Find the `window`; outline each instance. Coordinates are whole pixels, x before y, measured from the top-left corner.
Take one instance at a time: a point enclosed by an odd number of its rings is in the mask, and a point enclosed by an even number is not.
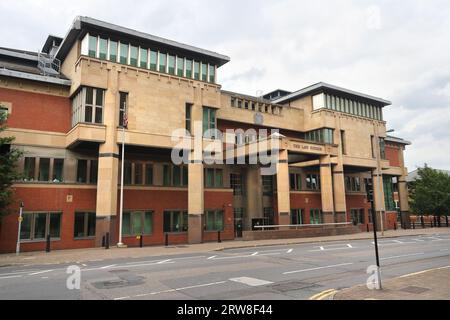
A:
[[[396,208],[394,200],[393,189],[392,176],[384,175],[383,176],[383,187],[384,191],[385,203],[386,211],[396,211]]]
[[[99,41],[99,58],[105,60],[106,60],[107,57],[108,41],[109,40],[105,39],[100,38]]]
[[[368,223],[373,223],[373,214],[372,209],[368,209]]]
[[[24,167],[24,181],[34,181],[35,177],[35,172],[36,158],[31,157],[27,157],[25,158]]]
[[[89,44],[88,55],[91,57],[96,57],[97,47],[97,42],[98,38],[93,36],[89,36]]]
[[[118,43],[114,41],[110,41],[109,44],[109,60],[113,62],[117,62],[117,57]]]
[[[148,50],[143,48],[140,48],[140,61],[139,66],[142,68],[147,68],[148,62]]]
[[[136,67],[138,62],[138,48],[135,46],[130,46],[130,65]]]
[[[163,224],[163,228],[164,232],[187,232],[188,228],[188,215],[187,211],[164,211]]]
[[[324,129],[320,129],[312,131],[306,132],[305,135],[305,140],[309,141],[322,143],[333,144],[334,139],[333,138],[334,129],[325,128]]]
[[[233,195],[236,196],[241,196],[244,194],[244,190],[243,179],[242,174],[230,174],[230,186],[233,190]]]
[[[78,160],[77,167],[77,182],[80,183],[87,183],[87,160]]]
[[[50,162],[50,159],[48,158],[40,158],[39,164],[39,168],[38,181],[45,182],[49,181]]]
[[[163,166],[163,185],[166,186],[184,187],[187,186],[188,182],[188,171],[187,166],[181,166],[183,165],[178,166],[170,164],[167,164]]]
[[[304,217],[303,219],[304,210],[302,209],[292,209],[291,212],[291,224],[294,225],[299,225],[304,224]]]
[[[207,210],[205,213],[206,217],[206,221],[205,230],[208,231],[223,231],[224,229],[224,212],[221,210]]]
[[[207,80],[207,75],[208,69],[207,64],[203,64],[202,62],[201,67],[201,80],[206,82],[208,79]]]
[[[306,177],[306,189],[311,190],[320,190],[320,179],[318,174],[307,174]]]
[[[192,104],[186,103],[185,108],[185,128],[187,132],[191,133],[191,118]]]
[[[342,154],[345,155],[346,155],[346,140],[345,131],[343,130],[340,131],[341,137],[341,146]]]
[[[123,213],[122,232],[125,236],[148,235],[152,234],[153,230],[153,211],[127,211]]]
[[[194,61],[194,79],[196,80],[200,80],[200,63]]]
[[[291,173],[290,176],[290,188],[291,190],[295,190],[297,191],[301,190],[302,185],[301,181],[302,177],[301,174],[295,173]]]
[[[211,66],[210,64],[209,69],[209,82],[214,83],[215,83],[215,66]]]
[[[184,76],[184,58],[177,57],[177,76],[182,77]]]
[[[214,139],[216,135],[215,129],[217,128],[216,125],[216,109],[205,107],[203,107],[203,133],[204,137]],[[208,132],[206,131],[211,130]]]
[[[379,142],[380,154],[381,159],[386,159],[385,148],[385,142],[384,138],[379,138]]]
[[[351,218],[354,225],[363,224],[365,223],[364,214],[364,209],[352,209],[350,210],[351,216]]]
[[[375,158],[376,157],[374,147],[375,139],[374,141],[374,137],[372,134],[370,137],[371,148],[371,152],[372,158]]]
[[[124,116],[127,111],[126,111],[128,100],[128,93],[120,92],[119,95],[120,95],[119,106],[119,124],[118,124],[121,128],[124,124]]]
[[[212,168],[206,168],[205,171],[205,187],[208,188],[222,188],[223,186],[223,171],[222,169]]]
[[[98,161],[96,160],[90,160],[90,175],[89,173],[90,181],[88,181],[92,184],[97,184],[98,180]]]
[[[53,164],[53,171],[52,182],[63,182],[64,180],[63,172],[64,166],[64,159],[54,159]]]
[[[148,164],[145,164],[145,184],[148,185],[153,185],[153,166],[154,165],[146,163]]]
[[[268,196],[272,196],[274,191],[273,176],[269,175],[264,175],[263,174],[262,179],[263,195]]]
[[[143,181],[144,167],[143,163],[135,163],[134,166],[134,184],[137,185],[142,185],[144,180]]]
[[[168,73],[174,75],[175,75],[175,56],[168,55]]]
[[[79,159],[77,165],[77,183],[89,183],[93,184],[97,183],[98,171],[98,161],[96,160],[89,160]],[[89,171],[88,173],[88,169],[89,167]],[[89,176],[89,181],[88,179]]]
[[[103,116],[104,94],[104,89],[98,89],[87,87],[83,87],[80,91],[72,100],[72,126],[75,126],[78,122],[97,123],[103,123]]]
[[[129,48],[128,44],[120,43],[120,58],[119,62],[122,64],[128,64],[128,52]]]
[[[155,71],[157,71],[157,52],[155,51],[150,51],[150,70]]]
[[[274,211],[272,207],[264,207],[263,209],[264,221],[265,225],[273,225],[275,224],[274,217]]]
[[[345,180],[346,191],[353,192],[360,192],[361,190],[361,182],[360,177],[347,176],[346,175]]]
[[[95,236],[96,222],[96,213],[94,212],[75,212],[74,231],[74,238],[80,238],[93,237]]]
[[[310,224],[322,224],[323,222],[322,213],[320,209],[310,209]]]
[[[188,78],[192,78],[193,73],[192,72],[192,60],[186,60],[186,77]]]
[[[132,163],[129,161],[125,161],[124,166],[124,184],[127,185],[131,185],[132,183]]]
[[[162,53],[159,53],[159,67],[158,71],[164,73],[166,72],[167,58],[166,54]]]
[[[48,234],[52,238],[60,238],[61,220],[61,213],[24,213],[21,228],[21,240],[45,240]]]

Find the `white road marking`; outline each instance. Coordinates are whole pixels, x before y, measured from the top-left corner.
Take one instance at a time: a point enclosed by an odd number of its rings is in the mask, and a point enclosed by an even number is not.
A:
[[[234,278],[228,279],[231,281],[241,283],[250,286],[254,287],[257,286],[261,286],[266,285],[274,283],[269,281],[254,278],[248,277],[237,277],[239,278]]]
[[[114,265],[109,265],[98,268],[100,269],[106,269],[111,268],[117,266],[117,264],[112,264]]]
[[[351,265],[354,263],[343,263],[341,264],[332,265],[326,266],[313,268],[298,270],[285,272],[282,274],[289,274],[305,272],[319,270],[329,268],[337,267],[342,266]]]
[[[160,263],[155,262],[155,263],[139,264],[131,265],[127,265],[123,267],[129,268],[136,267],[148,266],[155,265],[159,265],[163,263]],[[176,262],[172,261],[167,261],[169,262],[165,262],[164,264],[173,264]]]
[[[251,254],[251,256],[255,256],[258,255],[258,252],[253,252],[255,253]]]
[[[425,242],[425,240],[418,239],[416,238],[411,239],[418,242]]]
[[[157,263],[161,261],[164,261],[162,260],[154,260],[150,261],[142,261],[130,262],[126,263],[127,265],[130,264],[137,265],[143,263],[143,264],[150,263]]]
[[[213,255],[215,256],[208,257],[207,260],[209,260],[213,259],[217,257],[217,255]]]
[[[36,275],[46,273],[54,271],[55,270],[43,270],[45,271],[41,271],[28,274],[31,275],[29,276]]]
[[[351,244],[347,244],[348,249],[349,248],[353,248],[353,247]]]
[[[282,253],[278,252],[271,252],[267,253],[259,253],[258,256],[264,256],[275,255],[279,255]]]
[[[4,276],[15,275],[23,274],[31,272],[35,272],[39,270],[29,270],[27,271],[19,271],[8,273],[6,273],[0,274],[0,277]]]
[[[439,251],[448,251],[450,249],[442,249]]]
[[[14,275],[16,276],[12,276],[0,277],[0,279],[3,279],[16,278],[22,277],[22,275]]]
[[[231,256],[219,257],[213,259],[215,260],[231,259],[238,258],[245,258],[252,257],[252,255],[243,255],[239,256]]]
[[[156,263],[158,264],[162,264],[167,263],[171,261],[170,259],[166,259],[168,260],[163,260]]]
[[[292,253],[293,251],[293,249],[290,249],[286,252],[288,253]]]
[[[422,255],[426,253],[421,252],[423,253],[404,254],[406,255],[404,255],[394,256],[382,258],[379,259],[381,260],[385,260],[398,258],[412,256]]]
[[[41,277],[41,279],[49,279],[49,277]]]

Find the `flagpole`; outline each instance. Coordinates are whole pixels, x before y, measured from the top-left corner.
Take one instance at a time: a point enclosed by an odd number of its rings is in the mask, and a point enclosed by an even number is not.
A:
[[[125,156],[124,158],[125,146],[125,120],[123,124],[122,122],[122,153],[121,158],[122,156],[121,167],[121,183],[120,198],[120,202],[119,223],[119,241],[117,245],[119,247],[124,247],[124,245],[122,239],[122,231],[123,203],[124,183],[124,162]],[[124,117],[126,117],[125,112],[124,113]]]

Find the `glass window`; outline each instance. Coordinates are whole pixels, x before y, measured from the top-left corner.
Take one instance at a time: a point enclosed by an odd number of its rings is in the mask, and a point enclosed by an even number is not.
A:
[[[46,228],[47,214],[45,213],[36,213],[38,214],[34,214],[34,239],[45,239],[46,235]]]
[[[236,196],[240,196],[244,194],[244,188],[242,174],[230,174],[230,186],[233,190],[233,195]]]
[[[166,72],[167,58],[166,54],[162,53],[159,53],[159,72],[165,73]]]
[[[155,51],[150,51],[150,70],[155,71],[157,70],[157,52]]]
[[[27,157],[25,158],[24,169],[24,181],[34,181],[35,177],[35,165],[36,159],[32,157]]]
[[[303,209],[292,209],[291,212],[291,224],[294,225],[299,225],[304,224],[303,211]]]
[[[151,164],[145,164],[145,184],[148,185],[153,185],[153,165]]]
[[[181,167],[179,166],[173,166],[173,185],[176,186],[180,186],[181,184],[182,177],[181,176]]]
[[[320,179],[318,174],[307,174],[306,177],[306,188],[309,190],[319,190],[320,188]]]
[[[137,66],[138,60],[138,48],[135,46],[130,46],[130,65],[133,66]]]
[[[263,195],[268,196],[272,196],[273,194],[274,189],[273,176],[265,175],[262,176]]]
[[[107,59],[107,53],[108,41],[109,40],[100,38],[99,43],[99,58],[105,60]]]
[[[193,73],[192,72],[192,61],[190,60],[186,60],[186,77],[188,78],[192,78]]]
[[[148,57],[148,53],[147,49],[141,48],[140,49],[140,59],[139,66],[142,68],[147,68]]]
[[[124,124],[124,115],[125,115],[128,98],[128,93],[120,92],[119,111],[119,126],[123,126]]]
[[[114,41],[110,41],[109,44],[109,60],[113,62],[117,62],[117,57],[118,43]]]
[[[152,234],[153,228],[153,211],[134,211],[132,212],[124,212],[123,215],[122,231],[124,235],[132,236],[141,235],[147,235]]]
[[[215,138],[216,120],[216,109],[205,107],[203,109],[203,131],[204,137],[210,138],[213,139]],[[206,131],[211,130],[208,132]]]
[[[123,64],[128,64],[128,52],[129,48],[128,44],[120,43],[120,63]]]
[[[163,220],[163,224],[164,232],[186,232],[188,229],[188,215],[187,211],[164,211]]]
[[[322,224],[323,219],[322,218],[322,213],[320,209],[310,209],[310,224]]]
[[[75,214],[74,231],[74,238],[78,238],[91,237],[95,236],[96,216],[96,214],[92,212],[76,212]]]
[[[129,161],[125,161],[124,166],[124,184],[131,185],[132,181],[132,163]]]
[[[80,183],[86,183],[87,181],[87,160],[78,160],[77,167],[77,182]]]
[[[61,217],[61,214],[57,213],[51,213],[50,216],[49,229],[49,233],[51,238],[60,238]]]
[[[169,55],[168,56],[168,73],[174,75],[175,75],[175,56]]]
[[[63,174],[64,163],[64,159],[54,159],[53,167],[53,171],[52,182],[62,182],[64,181]]]
[[[274,225],[274,211],[272,207],[265,207],[264,209],[263,207],[263,211],[264,221],[265,225]]]
[[[221,210],[207,210],[205,215],[206,217],[206,223],[205,227],[206,231],[223,231],[224,227],[224,212]]]
[[[215,83],[215,66],[210,65],[209,68],[209,82],[214,83]]]
[[[138,185],[142,185],[143,183],[143,164],[141,163],[135,163],[134,181],[134,184]]]
[[[95,115],[95,123],[99,123],[99,124],[103,123],[102,111],[103,111],[104,91],[105,90],[99,89],[95,89],[96,100]]]
[[[164,165],[163,168],[163,182],[164,186],[171,186],[172,184],[171,167],[170,165]]]
[[[185,107],[185,128],[190,134],[191,132],[191,118],[192,104],[186,104]]]
[[[49,181],[50,160],[49,158],[40,158],[39,165],[39,171],[38,180],[44,182]]]
[[[183,77],[184,75],[184,58],[177,57],[177,76]]]
[[[96,57],[97,47],[97,42],[98,38],[93,36],[89,36],[89,40],[88,55],[91,57]]]
[[[194,79],[196,80],[200,80],[200,63],[198,62],[194,62]]]
[[[210,168],[205,169],[206,172],[205,177],[205,186],[206,188],[210,188],[214,187],[214,169]]]
[[[208,69],[207,64],[203,64],[202,62],[201,67],[201,80],[206,82],[208,79],[207,80],[207,75]]]
[[[30,240],[31,238],[31,228],[33,215],[31,214],[24,214],[22,215],[23,219],[21,223],[20,235],[20,239],[22,240]]]
[[[386,158],[385,149],[385,142],[384,138],[379,138],[379,142],[380,154],[381,159],[385,159]]]

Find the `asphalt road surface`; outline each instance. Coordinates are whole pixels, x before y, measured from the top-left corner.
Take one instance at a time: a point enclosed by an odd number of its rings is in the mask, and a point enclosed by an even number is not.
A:
[[[98,260],[72,266],[70,275],[67,273],[69,265],[61,264],[24,267],[0,267],[0,299],[83,299],[134,300],[143,299],[172,300],[180,299],[221,300],[307,299],[316,294],[328,289],[340,289],[367,282],[367,268],[375,264],[374,247],[371,240],[344,241],[225,250],[220,252],[207,252],[199,254],[126,259]],[[379,244],[383,279],[395,277],[432,268],[450,265],[450,233],[430,236],[412,236],[380,240]],[[80,288],[77,290],[77,274],[80,274]]]

